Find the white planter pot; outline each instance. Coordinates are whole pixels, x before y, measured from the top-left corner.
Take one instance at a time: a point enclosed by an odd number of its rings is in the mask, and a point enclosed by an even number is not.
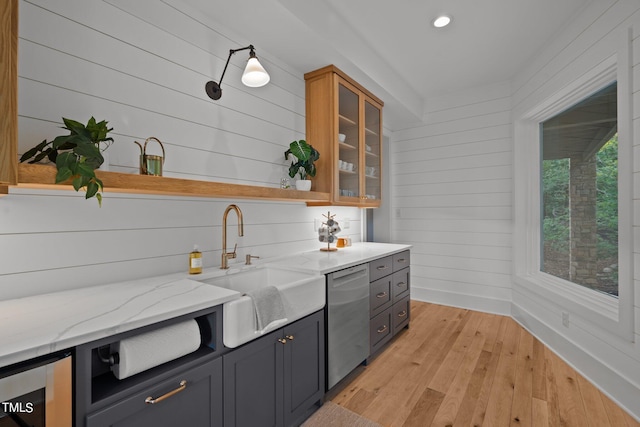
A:
[[[297,190],[306,191],[310,191],[311,187],[311,180],[297,180],[296,183],[296,188]]]

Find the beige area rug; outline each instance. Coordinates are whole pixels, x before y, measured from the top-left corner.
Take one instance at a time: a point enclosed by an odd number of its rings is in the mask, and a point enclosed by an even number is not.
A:
[[[300,427],[325,427],[329,426],[338,427],[382,427],[381,425],[365,418],[341,406],[328,401],[321,407],[308,419]]]

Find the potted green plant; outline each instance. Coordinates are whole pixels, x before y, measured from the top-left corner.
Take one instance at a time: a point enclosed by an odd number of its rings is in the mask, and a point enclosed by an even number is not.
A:
[[[311,188],[311,181],[306,178],[316,176],[316,167],[314,163],[318,160],[320,156],[319,152],[304,140],[300,140],[291,142],[288,150],[284,152],[285,160],[289,160],[289,155],[293,156],[292,162],[289,168],[289,176],[293,179],[297,173],[300,177],[300,180],[296,181],[296,187],[298,190],[309,191]]]
[[[86,193],[86,199],[96,197],[101,207],[103,185],[102,181],[96,177],[95,170],[101,166],[104,160],[101,152],[109,146],[114,139],[106,135],[114,128],[108,128],[107,121],[98,122],[91,116],[86,126],[74,120],[63,118],[64,125],[63,129],[69,130],[70,134],[57,137],[51,141],[45,140],[22,155],[19,162],[35,163],[47,158],[56,164],[57,172],[54,182],[59,183],[70,180],[75,190],[84,188]]]

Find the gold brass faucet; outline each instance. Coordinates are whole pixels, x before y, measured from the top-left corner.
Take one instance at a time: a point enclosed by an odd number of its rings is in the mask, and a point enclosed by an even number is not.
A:
[[[226,234],[227,228],[227,218],[230,211],[233,210],[236,212],[238,219],[238,235],[243,237],[243,219],[242,212],[238,206],[234,204],[230,204],[226,209],[223,215],[222,234],[222,244],[221,269],[228,269],[228,259],[232,258],[236,258],[237,242],[234,248],[234,252],[227,252],[227,238]]]

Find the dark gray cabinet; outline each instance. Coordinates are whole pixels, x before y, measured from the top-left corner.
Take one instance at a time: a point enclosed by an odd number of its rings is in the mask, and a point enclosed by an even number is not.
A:
[[[316,409],[324,394],[324,309],[242,346],[223,356],[224,368],[224,426],[229,427],[269,427],[297,425]]]
[[[223,422],[222,369],[222,355],[226,350],[222,344],[222,306],[217,306],[84,344],[76,347],[74,382],[75,395],[74,414],[76,427],[93,427],[166,426],[183,425],[209,427],[221,427]],[[110,370],[107,359],[110,354],[110,346],[120,340],[186,320],[194,319],[198,322],[202,338],[201,347],[192,353],[121,380],[117,379]]]
[[[396,254],[371,261],[369,266],[370,278],[370,356],[375,354],[401,330],[409,325],[410,313],[410,253],[408,250]]]
[[[146,390],[137,393],[90,415],[86,419],[86,427],[130,427],[153,426],[188,426],[211,427],[222,426],[222,359],[220,357],[174,376]],[[157,403],[150,403],[151,399]]]

